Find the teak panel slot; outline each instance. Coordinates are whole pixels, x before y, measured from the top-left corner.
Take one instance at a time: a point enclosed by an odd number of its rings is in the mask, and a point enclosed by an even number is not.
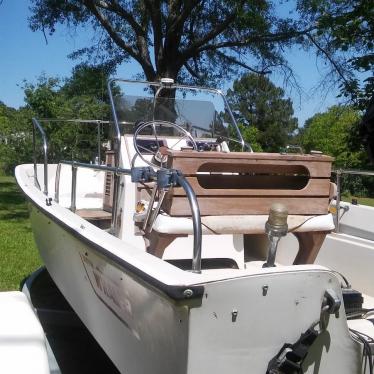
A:
[[[201,188],[208,189],[237,189],[241,190],[250,189],[258,189],[260,190],[265,189],[280,190],[284,189],[295,190],[301,190],[307,186],[309,179],[307,176],[297,175],[278,175],[234,174],[229,175],[221,174],[197,174],[196,179]]]
[[[191,185],[197,196],[200,209],[202,215],[237,215],[268,214],[271,204],[277,202],[285,204],[290,214],[314,215],[327,213],[329,200],[331,167],[332,158],[328,156],[276,154],[264,153],[241,153],[199,152],[191,151],[187,152],[168,150],[168,167],[181,170]],[[189,216],[191,212],[183,188],[175,187],[168,192],[163,205],[164,210],[171,215],[180,216]]]
[[[236,163],[233,161],[227,164],[220,162],[207,162],[200,165],[197,170],[197,173],[204,172],[231,173],[244,173],[249,174],[253,173],[265,175],[269,174],[288,175],[300,175],[309,176],[309,171],[304,165],[280,164],[274,168],[274,164],[269,164],[243,163],[242,159],[240,163]]]
[[[246,173],[249,167],[252,172],[257,173],[261,173],[265,169],[267,173],[278,173],[280,167],[282,166],[287,167],[289,173],[297,173],[300,169],[300,165],[302,162],[298,161],[276,160],[259,160],[243,159],[240,164],[236,163],[236,172]],[[197,171],[202,172],[200,168],[201,165],[208,165],[210,160],[181,158],[177,158],[169,162],[168,160],[168,166],[182,171],[184,175],[195,175]],[[309,177],[323,177],[330,178],[331,174],[331,163],[313,161],[303,162],[303,163],[308,170]],[[228,159],[223,159],[219,161],[220,163],[219,168],[220,172],[228,172],[232,171],[232,165],[238,160]],[[206,169],[205,171],[213,172],[216,170],[210,170]]]
[[[210,188],[204,188],[199,182],[196,177],[186,177],[187,181],[189,182],[197,196],[240,196],[244,197],[248,196],[285,196],[294,197],[298,196],[302,197],[329,196],[330,188],[330,181],[327,179],[310,179],[304,188],[298,189],[285,188],[281,189],[277,188],[271,188],[276,186],[272,186],[268,188],[260,188],[255,184],[259,181],[254,180],[250,189],[231,186],[235,188],[229,188],[228,183],[226,188],[222,188],[218,186]],[[175,196],[186,196],[182,187],[174,187],[169,193],[168,197]],[[259,183],[263,184],[264,180],[260,180]],[[216,175],[210,176],[216,178]],[[217,179],[219,182],[220,176]]]

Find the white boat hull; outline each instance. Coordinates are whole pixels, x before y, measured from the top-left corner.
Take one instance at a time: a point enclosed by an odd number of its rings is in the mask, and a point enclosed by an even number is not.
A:
[[[324,238],[334,227],[332,215],[327,213],[333,193],[330,177],[332,158],[324,155],[266,154],[228,152],[227,142],[237,141],[244,148],[244,143],[227,102],[220,91],[159,83],[112,80],[108,86],[114,120],[105,166],[74,161],[60,161],[59,165],[48,165],[47,140],[42,125],[33,118],[34,129],[43,137],[45,165],[22,165],[16,168],[16,179],[31,203],[31,221],[37,245],[50,275],[80,318],[119,370],[127,374],[222,374],[329,373],[351,374],[365,371],[364,343],[349,328],[343,304],[341,276],[326,267],[313,263]],[[298,253],[294,261],[281,264],[276,257],[278,240],[288,232],[295,233],[299,240]],[[360,319],[371,327],[371,321]],[[230,130],[237,128],[237,137]],[[98,139],[98,150],[103,146]]]
[[[187,308],[174,305],[163,295],[141,282],[135,280],[105,258],[99,255],[91,247],[69,233],[33,207],[31,211],[31,219],[37,245],[45,265],[59,288],[78,315],[121,372],[132,373],[184,373],[186,365],[187,341]]]
[[[196,299],[181,301],[174,301],[153,285],[140,278],[88,244],[78,236],[72,234],[34,207],[31,211],[31,218],[37,244],[43,259],[54,280],[82,320],[121,372],[128,373],[248,373],[264,373],[270,360],[279,350],[285,342],[295,342],[311,323],[319,319],[320,303],[327,286],[339,292],[340,286],[335,276],[329,271],[317,268],[279,273],[270,271],[266,274],[230,279],[204,284],[204,295]],[[343,311],[338,318],[331,316],[327,331],[320,336],[320,343],[306,363],[305,373],[313,373],[317,369],[319,373],[348,373],[359,372],[361,347],[350,338]],[[264,286],[268,290],[264,296]]]
[[[42,192],[33,185],[31,165],[17,167],[16,174],[18,182],[31,203],[31,220],[37,246],[49,272],[57,285],[83,322],[120,371],[127,374],[180,374],[200,374],[204,373],[227,374],[265,373],[270,361],[286,343],[294,344],[306,330],[319,319],[326,290],[331,290],[341,298],[340,281],[336,274],[318,265],[283,266],[263,269],[262,262],[248,261],[244,269],[228,269],[206,270],[199,274],[184,271],[135,247],[131,242],[114,237],[55,203],[49,205]],[[321,332],[304,362],[304,373],[362,373],[362,345],[353,339],[349,331],[344,310],[341,306],[338,316],[329,315],[327,329]]]

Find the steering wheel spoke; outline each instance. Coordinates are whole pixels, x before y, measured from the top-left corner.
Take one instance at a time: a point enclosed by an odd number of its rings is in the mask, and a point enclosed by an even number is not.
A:
[[[147,164],[158,169],[166,169],[163,165],[167,163],[167,156],[160,149],[166,145],[160,145],[160,139],[161,135],[159,132],[158,127],[168,128],[168,127],[180,134],[180,138],[168,149],[175,149],[175,146],[179,144],[182,140],[187,139],[191,142],[193,150],[198,150],[196,142],[190,133],[182,127],[172,122],[153,120],[141,124],[140,126],[136,128],[133,139],[133,143],[136,154],[134,157],[138,156]],[[139,141],[143,135],[149,139],[154,140],[157,150],[149,149],[139,144]],[[144,156],[152,154],[152,159],[150,160]]]

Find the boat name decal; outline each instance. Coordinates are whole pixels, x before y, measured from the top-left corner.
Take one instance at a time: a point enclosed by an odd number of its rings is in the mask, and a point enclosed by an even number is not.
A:
[[[81,259],[90,283],[95,293],[102,302],[130,329],[135,336],[139,339],[139,334],[134,328],[133,314],[131,304],[128,296],[122,284],[118,284],[108,277],[99,267],[94,265],[92,261],[85,256],[81,254]]]

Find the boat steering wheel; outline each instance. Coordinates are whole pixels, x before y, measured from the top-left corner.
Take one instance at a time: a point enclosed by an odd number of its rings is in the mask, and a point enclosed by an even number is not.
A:
[[[190,133],[182,127],[172,122],[159,120],[152,120],[143,123],[136,128],[133,138],[133,143],[136,153],[132,161],[132,165],[133,167],[136,157],[138,156],[147,164],[152,167],[158,169],[165,169],[167,168],[162,166],[167,163],[167,156],[160,151],[162,147],[169,149],[172,149],[184,139],[188,139],[192,146],[193,150],[198,150],[198,147],[194,139]],[[175,129],[180,134],[180,138],[170,147],[160,146],[159,138],[163,135],[158,133],[157,127],[162,127]],[[154,137],[150,139],[155,141],[154,149],[147,148],[139,144],[142,135],[147,135],[147,139],[153,136]],[[153,156],[151,160],[150,160],[143,156],[152,154]]]

